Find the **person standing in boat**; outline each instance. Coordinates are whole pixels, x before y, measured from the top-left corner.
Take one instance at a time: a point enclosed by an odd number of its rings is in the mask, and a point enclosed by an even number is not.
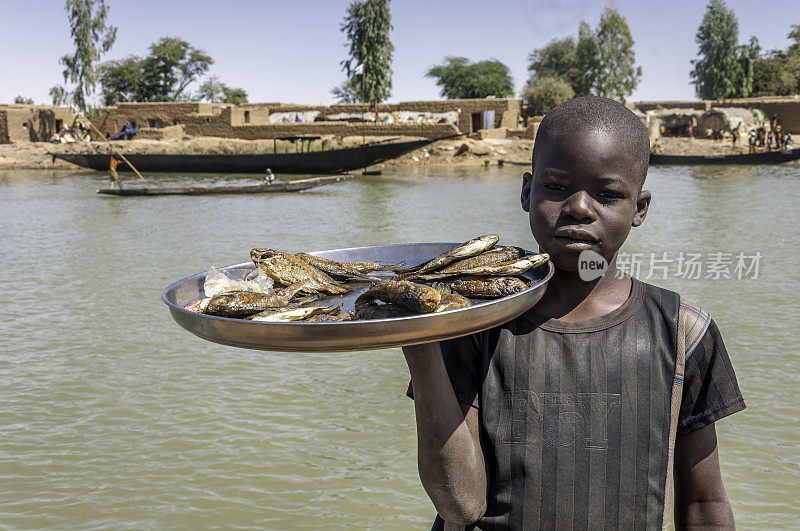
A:
[[[112,155],[109,162],[109,175],[111,180],[110,184],[110,188],[114,189],[115,182],[121,190],[124,189],[120,179],[116,170],[121,160],[116,157],[117,156]]]

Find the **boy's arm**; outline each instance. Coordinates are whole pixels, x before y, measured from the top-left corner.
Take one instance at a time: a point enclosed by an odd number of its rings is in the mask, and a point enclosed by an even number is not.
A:
[[[714,422],[705,427],[679,437],[676,442],[674,477],[675,487],[675,507],[674,516],[676,529],[716,528],[735,529],[733,513],[724,488],[720,471]]]
[[[421,482],[440,516],[448,522],[463,525],[468,525],[478,520],[486,510],[486,478],[483,455],[479,437],[477,409],[457,401],[455,394],[444,363],[439,343],[431,343],[423,345],[404,347],[403,351],[410,370],[413,388],[418,440],[418,466]]]

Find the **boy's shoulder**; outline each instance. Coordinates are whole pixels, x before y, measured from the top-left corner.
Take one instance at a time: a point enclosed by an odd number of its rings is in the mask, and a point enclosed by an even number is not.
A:
[[[705,334],[712,322],[711,315],[698,304],[678,293],[652,284],[642,282],[645,288],[646,298],[661,304],[677,305],[676,316],[677,333],[683,336],[686,353],[690,353]]]

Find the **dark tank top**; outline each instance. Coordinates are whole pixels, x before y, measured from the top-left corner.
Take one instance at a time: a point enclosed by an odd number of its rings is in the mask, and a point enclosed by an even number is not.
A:
[[[479,408],[480,434],[487,470],[487,511],[481,519],[468,529],[576,529],[661,528],[668,466],[671,398],[676,371],[679,294],[633,280],[630,298],[616,310],[598,318],[577,322],[550,319],[532,310],[514,320],[486,332],[441,343],[443,355],[457,399]],[[690,432],[744,407],[728,356],[713,320],[687,360],[678,434]],[[441,528],[442,520],[438,517],[433,529]]]

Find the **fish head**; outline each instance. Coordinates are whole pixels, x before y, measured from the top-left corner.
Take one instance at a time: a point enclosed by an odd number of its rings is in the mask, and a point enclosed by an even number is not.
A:
[[[251,250],[251,260],[256,264],[260,263],[259,262],[275,256],[279,254],[279,252],[272,249],[260,248],[255,248]]]

